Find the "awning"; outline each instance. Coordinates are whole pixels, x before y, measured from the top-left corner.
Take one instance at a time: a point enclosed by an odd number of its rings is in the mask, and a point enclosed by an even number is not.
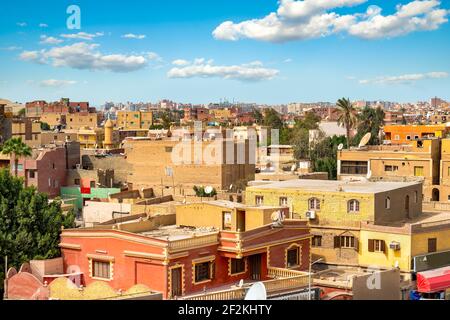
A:
[[[430,293],[434,292],[443,291],[450,288],[450,266],[417,273],[417,287],[419,292],[426,293]]]

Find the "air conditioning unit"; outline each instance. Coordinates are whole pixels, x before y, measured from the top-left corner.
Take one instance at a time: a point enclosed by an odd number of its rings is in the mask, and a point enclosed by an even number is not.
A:
[[[316,218],[316,214],[315,211],[307,211],[306,214],[306,218],[311,219],[309,220],[314,220]]]
[[[389,245],[390,249],[397,251],[400,250],[400,243],[396,242],[391,242]]]

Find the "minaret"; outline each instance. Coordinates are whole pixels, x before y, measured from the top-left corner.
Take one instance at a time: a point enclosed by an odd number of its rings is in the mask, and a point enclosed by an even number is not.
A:
[[[103,144],[103,148],[108,149],[112,149],[113,147],[113,129],[114,125],[109,117],[104,126],[104,132],[105,132]]]

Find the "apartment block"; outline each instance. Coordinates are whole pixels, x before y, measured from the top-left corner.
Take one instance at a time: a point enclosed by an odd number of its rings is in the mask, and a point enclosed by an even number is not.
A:
[[[436,137],[445,137],[448,132],[450,132],[446,125],[447,124],[436,124],[432,125],[387,125],[383,128],[385,135],[385,142],[392,144],[407,144],[414,140]]]
[[[153,113],[150,111],[118,111],[117,114],[116,127],[124,130],[133,129],[148,129],[152,126],[153,122]]]

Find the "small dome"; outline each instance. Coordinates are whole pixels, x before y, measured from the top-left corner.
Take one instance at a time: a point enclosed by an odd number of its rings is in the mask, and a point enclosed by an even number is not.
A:
[[[112,123],[111,119],[108,119],[105,124],[105,128],[113,128],[114,126],[113,121]]]

